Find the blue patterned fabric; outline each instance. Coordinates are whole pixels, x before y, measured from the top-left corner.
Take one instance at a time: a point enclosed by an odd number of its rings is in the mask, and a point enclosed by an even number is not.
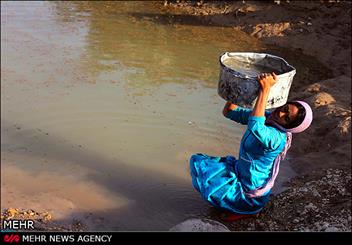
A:
[[[215,157],[200,153],[192,156],[190,160],[190,167],[193,185],[197,191],[199,191],[203,198],[216,207],[223,208],[234,213],[247,214],[251,214],[259,212],[269,200],[270,190],[261,197],[253,198],[248,198],[244,193],[262,186],[269,179],[274,160],[284,148],[286,140],[286,133],[278,129],[271,126],[265,125],[265,121],[270,112],[266,111],[266,116],[260,117],[251,116],[252,110],[239,107],[227,114],[227,118],[247,126],[247,130],[242,137],[238,159],[232,156],[220,157]]]

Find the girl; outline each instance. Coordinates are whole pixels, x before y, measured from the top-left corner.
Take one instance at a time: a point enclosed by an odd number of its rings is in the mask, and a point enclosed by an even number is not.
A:
[[[241,141],[239,155],[238,159],[232,156],[220,157],[214,157],[203,154],[196,154],[191,157],[190,162],[190,167],[193,185],[197,191],[199,191],[203,198],[216,207],[227,210],[235,214],[232,219],[240,218],[249,214],[256,214],[260,212],[264,206],[269,200],[269,196],[279,169],[280,160],[284,158],[291,144],[291,137],[292,133],[298,133],[303,131],[310,126],[313,117],[311,108],[308,104],[302,101],[295,101],[289,102],[271,112],[265,111],[265,107],[270,89],[277,82],[277,76],[273,73],[271,74],[265,73],[258,76],[258,80],[261,88],[255,105],[253,110],[242,108],[227,101],[223,111],[224,116],[236,122],[247,125],[247,129]]]

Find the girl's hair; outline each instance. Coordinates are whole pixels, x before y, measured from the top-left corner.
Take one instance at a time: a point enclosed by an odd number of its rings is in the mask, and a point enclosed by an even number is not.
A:
[[[291,122],[287,125],[284,127],[288,129],[294,128],[300,125],[303,121],[306,115],[306,113],[305,109],[300,103],[294,102],[289,102],[286,104],[291,104],[296,106],[298,108],[298,112],[295,120]]]

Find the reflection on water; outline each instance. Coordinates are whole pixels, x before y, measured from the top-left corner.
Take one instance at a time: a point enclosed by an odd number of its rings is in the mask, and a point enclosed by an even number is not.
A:
[[[155,17],[136,18],[133,14],[153,14],[160,10],[153,8],[153,2],[139,3],[116,2],[103,4],[96,2],[87,2],[83,4],[74,2],[55,2],[53,8],[57,14],[57,21],[65,24],[69,20],[73,22],[85,22],[89,29],[86,38],[86,50],[84,62],[85,68],[90,75],[95,76],[102,72],[115,72],[119,70],[128,70],[124,78],[130,86],[143,87],[153,86],[165,83],[178,83],[187,84],[197,81],[209,87],[215,87],[218,76],[218,55],[225,50],[234,49],[240,51],[259,48],[259,44],[252,38],[240,32],[235,32],[230,28],[198,26],[164,25],[155,25]]]
[[[223,118],[221,112],[224,102],[216,93],[219,68],[218,58],[223,51],[260,51],[263,47],[252,38],[230,28],[160,23],[156,20],[160,14],[165,14],[151,2],[56,2],[1,2],[1,162],[4,167],[2,175],[8,176],[16,172],[27,180],[12,182],[2,188],[6,194],[6,200],[2,200],[2,205],[23,205],[27,208],[49,209],[64,221],[77,217],[87,217],[104,220],[104,227],[96,225],[90,229],[125,230],[166,230],[185,219],[207,215],[209,207],[192,188],[187,163],[191,154],[204,151],[210,155],[237,155],[241,134],[244,128]],[[31,186],[43,195],[27,189],[23,185]],[[30,182],[36,177],[43,182],[39,189],[40,181]],[[86,185],[91,186],[91,193],[87,193]],[[10,191],[20,193],[20,196],[12,195]],[[101,195],[105,196],[99,202],[95,202]],[[50,200],[56,200],[50,207]]]

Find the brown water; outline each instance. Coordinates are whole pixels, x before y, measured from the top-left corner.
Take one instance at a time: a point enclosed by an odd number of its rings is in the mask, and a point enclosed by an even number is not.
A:
[[[275,74],[279,74],[283,73],[270,67],[255,64],[237,61],[237,60],[232,58],[228,58],[223,61],[224,65],[246,76],[251,77],[256,77],[260,74],[265,73],[270,73],[274,72]]]
[[[219,55],[225,51],[262,50],[261,46],[255,39],[229,28],[158,23],[158,14],[164,14],[151,2],[64,2],[1,2],[1,121],[2,207],[28,208],[52,212],[56,221],[70,223],[74,219],[83,220],[93,230],[166,230],[190,217],[203,217],[208,215],[210,207],[192,187],[188,164],[189,158],[193,153],[204,152],[210,155],[238,155],[239,142],[245,127],[233,123],[222,116],[223,100],[216,94],[219,72]]]

